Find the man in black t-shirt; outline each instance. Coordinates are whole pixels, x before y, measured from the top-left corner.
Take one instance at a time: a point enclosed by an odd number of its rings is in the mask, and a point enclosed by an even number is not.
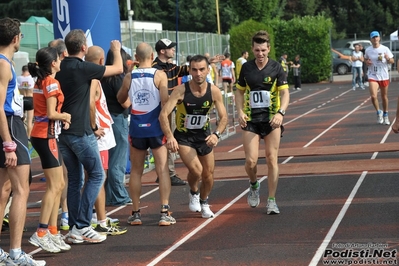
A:
[[[91,125],[90,120],[90,101],[95,100],[90,98],[90,85],[92,79],[100,79],[104,76],[120,74],[123,72],[122,61],[120,54],[121,45],[119,41],[111,41],[111,49],[114,53],[115,59],[114,65],[106,67],[83,61],[83,57],[86,55],[88,48],[85,35],[82,30],[72,30],[66,35],[65,42],[69,56],[64,59],[61,63],[61,69],[56,77],[60,83],[65,99],[61,110],[71,114],[71,124],[68,130],[62,129],[59,139],[59,147],[63,157],[68,173],[68,191],[67,196],[70,231],[66,237],[66,242],[73,243],[80,243],[85,242],[94,243],[103,242],[107,237],[98,233],[91,226],[91,222],[93,206],[104,180],[104,174],[97,144],[97,138],[101,136],[101,129],[96,125]],[[83,167],[87,174],[87,181],[84,185],[84,174]]]

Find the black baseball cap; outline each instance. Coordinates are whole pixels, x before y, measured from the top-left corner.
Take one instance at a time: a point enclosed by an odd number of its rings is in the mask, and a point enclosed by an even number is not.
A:
[[[169,49],[176,46],[177,44],[168,39],[160,39],[155,45],[155,50],[158,52],[163,49]]]

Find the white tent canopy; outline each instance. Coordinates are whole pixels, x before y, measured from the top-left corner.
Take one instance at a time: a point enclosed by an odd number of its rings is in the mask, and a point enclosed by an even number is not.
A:
[[[398,41],[398,30],[396,30],[396,31],[390,34],[390,40],[393,41]]]

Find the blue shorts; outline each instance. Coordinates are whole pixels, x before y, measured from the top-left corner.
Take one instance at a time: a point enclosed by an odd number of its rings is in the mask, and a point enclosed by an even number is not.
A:
[[[129,141],[131,145],[131,146],[139,150],[147,150],[148,148],[155,149],[160,147],[166,143],[166,137],[163,135],[157,137],[141,138],[135,138],[131,136],[129,136]]]

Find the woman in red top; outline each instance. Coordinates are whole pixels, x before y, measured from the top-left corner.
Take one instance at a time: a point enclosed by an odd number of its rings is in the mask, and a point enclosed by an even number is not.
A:
[[[61,113],[61,109],[64,99],[59,83],[55,78],[56,73],[60,70],[60,60],[56,49],[51,47],[46,47],[39,50],[36,54],[36,63],[28,63],[29,71],[33,78],[37,78],[33,92],[34,120],[35,120],[31,134],[31,142],[40,157],[47,185],[45,193],[42,199],[41,210],[39,225],[36,231],[29,240],[30,243],[47,251],[55,253],[64,250],[69,250],[71,247],[65,243],[62,236],[58,233],[57,224],[58,212],[61,194],[65,184],[63,176],[62,162],[62,158],[58,148],[58,134],[60,133],[62,124],[68,130],[71,119],[71,115],[67,113]]]

